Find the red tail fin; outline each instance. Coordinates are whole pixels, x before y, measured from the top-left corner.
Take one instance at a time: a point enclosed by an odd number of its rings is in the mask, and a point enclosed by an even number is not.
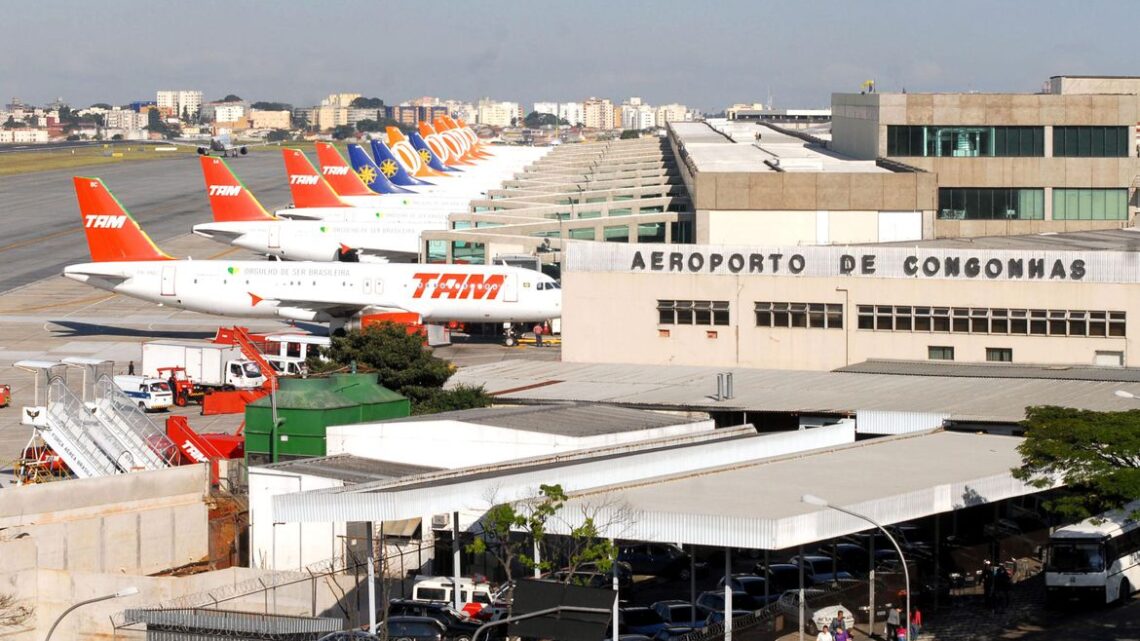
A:
[[[220,157],[202,156],[200,161],[210,204],[215,222],[270,220],[274,218],[263,207]]]
[[[375,195],[345,161],[342,155],[332,144],[323,142],[316,142],[318,160],[321,166],[321,173],[337,193],[341,196],[367,196]]]
[[[339,197],[329,184],[317,171],[302,151],[295,149],[282,149],[289,184],[294,202],[296,208],[334,207],[348,206]]]
[[[161,260],[172,260],[172,257],[159,249],[106,187],[100,179],[75,176],[73,181],[91,255],[93,262]]]

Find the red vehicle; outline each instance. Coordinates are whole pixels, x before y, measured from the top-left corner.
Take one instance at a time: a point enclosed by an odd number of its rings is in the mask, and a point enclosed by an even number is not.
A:
[[[184,367],[159,367],[157,376],[170,383],[175,406],[184,407],[192,400],[200,403],[204,395],[187,375]]]
[[[6,384],[0,384],[0,407],[5,407],[9,405],[10,401],[10,386]]]

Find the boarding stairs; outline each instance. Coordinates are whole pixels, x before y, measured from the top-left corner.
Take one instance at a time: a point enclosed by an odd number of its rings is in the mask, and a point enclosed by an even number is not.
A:
[[[99,377],[94,386],[93,399],[96,416],[124,447],[128,448],[139,469],[155,470],[177,465],[178,448],[167,436],[164,430],[154,424],[141,408],[115,384],[107,375]]]
[[[86,406],[67,386],[63,378],[57,377],[49,382],[46,407],[47,426],[39,429],[41,437],[63,459],[74,474],[80,478],[90,478],[117,474],[121,471],[115,460],[115,450],[102,434],[103,430],[102,424]]]

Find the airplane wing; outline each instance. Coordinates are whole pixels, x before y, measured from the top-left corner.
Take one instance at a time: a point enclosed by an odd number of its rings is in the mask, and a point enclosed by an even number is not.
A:
[[[410,311],[400,307],[381,303],[357,304],[346,303],[342,300],[320,299],[261,298],[251,292],[251,296],[255,305],[263,301],[275,302],[278,307],[290,307],[321,312],[337,318],[347,318],[366,309],[399,312]]]

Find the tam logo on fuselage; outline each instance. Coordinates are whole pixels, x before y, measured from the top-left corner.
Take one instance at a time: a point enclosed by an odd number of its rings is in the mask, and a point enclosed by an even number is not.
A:
[[[229,197],[238,196],[240,193],[242,188],[238,185],[209,185],[209,196],[220,196]]]
[[[349,168],[346,166],[326,166],[321,169],[325,175],[329,175],[342,176],[347,175]]]
[[[317,185],[320,176],[315,175],[292,175],[290,178],[290,184],[299,185]]]
[[[85,228],[92,228],[119,229],[124,226],[127,218],[125,215],[85,215]]]
[[[424,298],[426,290],[432,288],[430,298],[466,299],[470,298],[484,300],[496,299],[504,284],[505,276],[501,274],[488,275],[476,274],[446,273],[442,274],[424,273],[416,273],[412,277],[418,281],[418,287],[413,294],[413,298]]]

